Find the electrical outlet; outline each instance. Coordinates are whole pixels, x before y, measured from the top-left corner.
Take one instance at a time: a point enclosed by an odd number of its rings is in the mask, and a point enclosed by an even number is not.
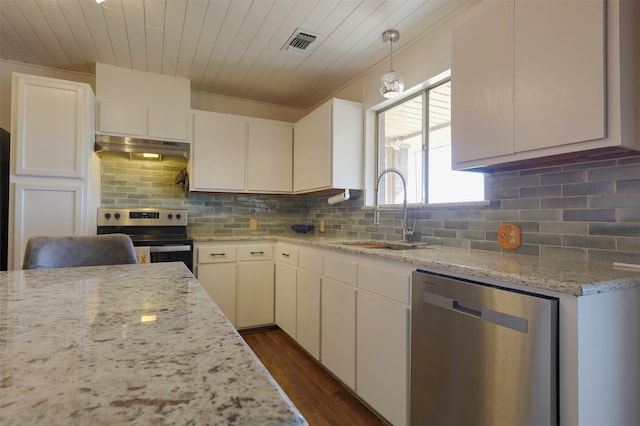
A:
[[[258,226],[257,219],[250,219],[250,225],[249,223],[250,230],[257,230]]]
[[[498,227],[498,235],[497,239],[498,245],[502,248],[511,250],[519,248],[521,245],[522,241],[521,229],[517,225],[511,224],[503,224]]]

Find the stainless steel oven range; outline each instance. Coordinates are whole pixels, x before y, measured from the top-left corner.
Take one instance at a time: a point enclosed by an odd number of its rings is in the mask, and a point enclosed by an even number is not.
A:
[[[142,260],[153,263],[160,262],[182,261],[193,271],[193,241],[187,236],[187,209],[131,208],[99,208],[97,220],[97,234],[123,233],[130,236],[137,252],[141,253]]]

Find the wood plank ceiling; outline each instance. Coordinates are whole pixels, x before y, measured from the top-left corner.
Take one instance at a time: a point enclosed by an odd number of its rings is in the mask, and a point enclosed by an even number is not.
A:
[[[470,0],[138,0],[106,0],[100,5],[94,0],[0,0],[0,59],[86,73],[95,73],[95,62],[191,79],[192,90],[306,109],[310,108],[380,62],[388,60],[389,46],[382,42],[382,32],[389,29],[399,29],[401,36],[393,51],[400,50]],[[314,34],[318,37],[303,53],[294,53],[283,48],[297,29]]]

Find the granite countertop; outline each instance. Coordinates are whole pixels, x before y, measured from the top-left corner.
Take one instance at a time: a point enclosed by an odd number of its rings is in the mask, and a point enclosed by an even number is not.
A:
[[[358,242],[347,238],[319,236],[315,234],[296,234],[292,233],[278,236],[193,236],[195,242],[203,242],[270,240],[287,242],[321,248],[397,262],[401,262],[436,271],[484,280],[497,284],[503,283],[516,285],[534,292],[540,290],[575,296],[586,296],[640,286],[640,269],[618,268],[611,264],[590,263],[523,255],[465,249],[433,245],[411,250],[370,249],[347,245],[346,242]]]
[[[0,425],[45,424],[157,424],[288,425],[307,423],[184,264],[179,262],[0,272]]]

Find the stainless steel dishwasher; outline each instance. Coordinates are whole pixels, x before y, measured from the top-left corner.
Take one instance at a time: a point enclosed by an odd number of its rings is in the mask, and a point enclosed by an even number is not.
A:
[[[413,273],[412,288],[411,379],[411,425],[446,426],[554,425],[558,424],[557,381],[557,333],[558,301],[554,299],[419,270]]]

